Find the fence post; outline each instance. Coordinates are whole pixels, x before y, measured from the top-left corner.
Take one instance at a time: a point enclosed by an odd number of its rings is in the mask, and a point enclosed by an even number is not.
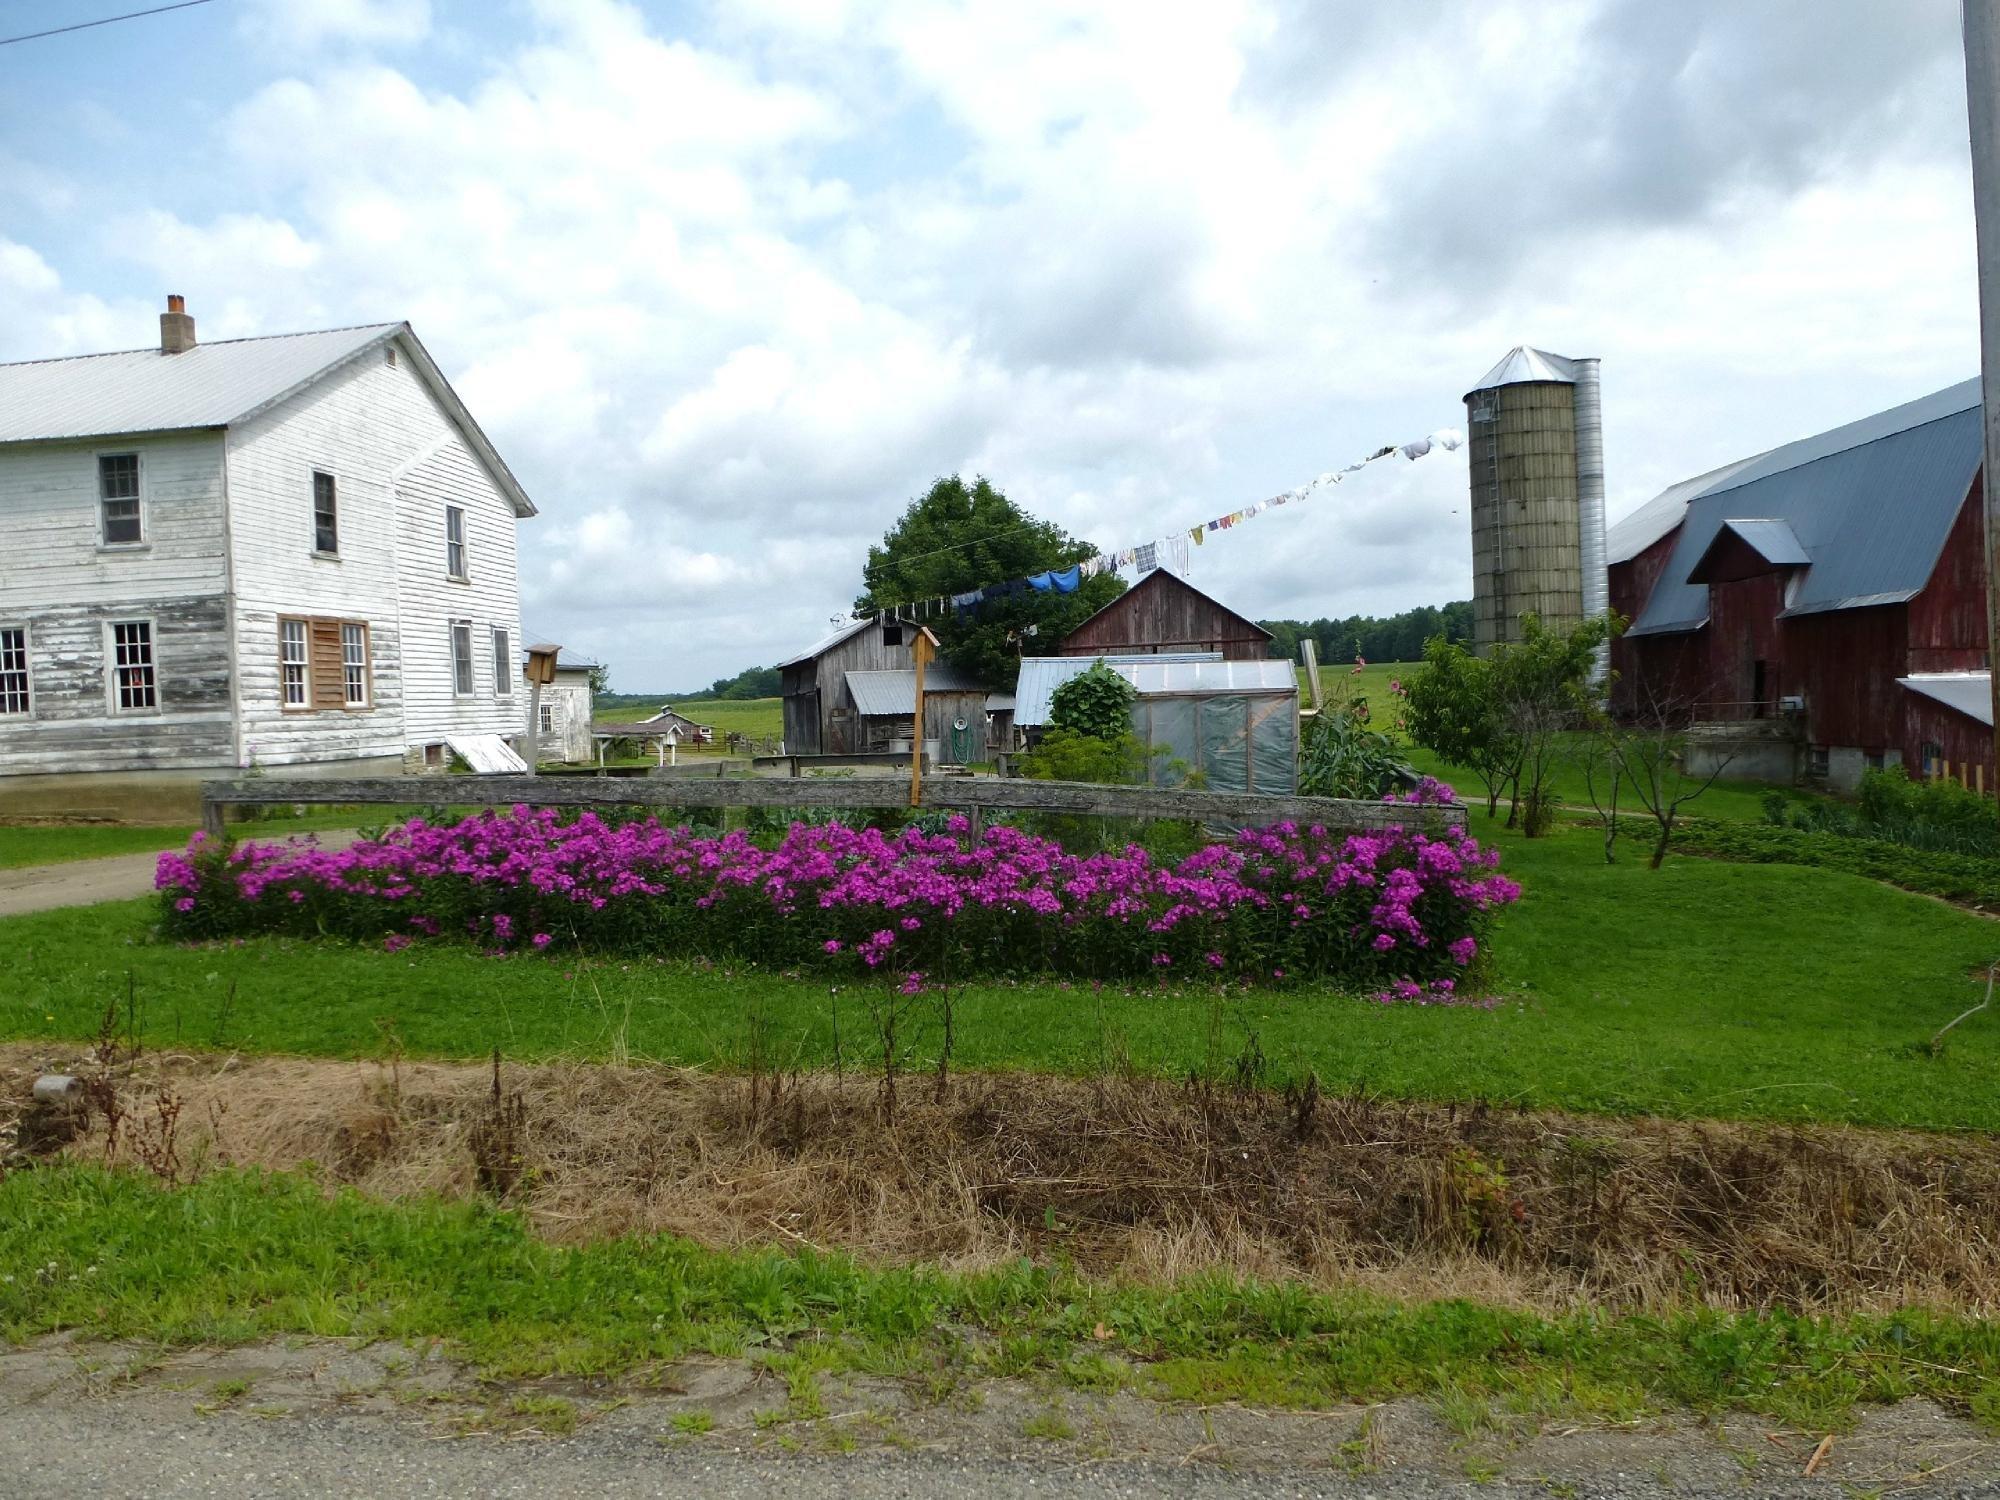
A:
[[[224,815],[224,805],[212,797],[204,790],[202,801],[202,830],[210,839],[221,839],[225,834]]]

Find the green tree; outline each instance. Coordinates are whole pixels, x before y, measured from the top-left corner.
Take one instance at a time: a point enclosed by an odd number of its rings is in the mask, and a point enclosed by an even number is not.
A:
[[[1427,643],[1422,666],[1405,681],[1407,731],[1415,742],[1434,752],[1447,764],[1475,772],[1486,789],[1488,817],[1496,815],[1498,799],[1518,771],[1520,746],[1500,713],[1491,661],[1474,655],[1462,645],[1438,635]]]
[[[1032,517],[982,477],[969,483],[954,476],[937,480],[926,494],[914,500],[880,544],[870,548],[855,611],[866,613],[1067,568],[1092,555],[1097,549],[1068,535],[1057,525]],[[961,619],[954,614],[929,622],[938,635],[945,659],[992,687],[1013,682],[1019,656],[1051,653],[1057,641],[1126,588],[1122,580],[1106,572],[1086,581],[1072,594],[1032,591],[987,603],[977,614]]]
[[[588,668],[588,678],[593,695],[600,695],[610,692],[609,665],[597,664]]]
[[[1512,777],[1515,806],[1510,812],[1510,825],[1518,812],[1523,832],[1530,838],[1544,834],[1554,819],[1552,775],[1567,736],[1596,726],[1602,716],[1590,680],[1596,651],[1617,629],[1611,617],[1597,617],[1560,632],[1546,627],[1532,612],[1521,616],[1522,640],[1496,644],[1491,654],[1491,676],[1496,710],[1519,750]]]
[[[1137,695],[1134,685],[1099,659],[1088,669],[1057,686],[1050,699],[1050,722],[1053,726],[1107,741],[1132,733],[1131,710]]]

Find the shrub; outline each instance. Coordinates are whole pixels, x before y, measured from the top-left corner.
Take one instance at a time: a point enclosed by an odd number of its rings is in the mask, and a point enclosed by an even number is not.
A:
[[[1131,711],[1136,698],[1136,687],[1099,658],[1090,668],[1058,685],[1050,699],[1050,724],[1056,728],[1108,741],[1131,732]]]
[[[779,966],[958,974],[1050,974],[1099,979],[1208,975],[1371,984],[1451,978],[1475,957],[1491,913],[1519,893],[1461,828],[1437,837],[1405,830],[1343,836],[1288,824],[1244,832],[1169,865],[1137,846],[1082,857],[1015,828],[993,827],[972,843],[960,818],[948,835],[797,825],[770,851],[737,832],[716,839],[650,822],[611,828],[594,819],[519,808],[439,830],[417,820],[379,840],[332,852],[307,844],[218,846],[197,838],[185,854],[162,855],[157,876],[169,936],[198,939],[253,932],[340,936],[402,947],[413,941],[469,941],[498,952],[580,944],[599,950],[755,958]]]

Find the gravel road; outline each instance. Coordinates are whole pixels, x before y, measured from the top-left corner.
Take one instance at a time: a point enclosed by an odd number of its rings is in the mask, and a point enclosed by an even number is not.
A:
[[[286,1340],[231,1348],[170,1351],[55,1337],[0,1351],[0,1497],[86,1497],[497,1496],[687,1497],[694,1500],[956,1500],[960,1497],[1326,1497],[1330,1500],[1559,1496],[1631,1500],[2000,1495],[2000,1447],[1985,1430],[1922,1401],[1862,1410],[1853,1429],[1831,1437],[1748,1415],[1705,1421],[1662,1415],[1611,1425],[1496,1417],[1470,1432],[1420,1398],[1305,1412],[1180,1405],[1014,1380],[986,1380],[933,1400],[885,1377],[847,1376],[825,1381],[814,1415],[799,1415],[786,1384],[752,1359],[687,1358],[633,1383],[599,1380],[490,1381],[429,1346]]]
[[[1327,1497],[1331,1500],[1434,1500],[1438,1497],[1598,1496],[1610,1500],[1656,1500],[1811,1494],[1835,1499],[1854,1492],[1832,1483],[1767,1485],[1747,1479],[1716,1488],[1689,1487],[1641,1474],[1605,1476],[1585,1484],[1394,1475],[1354,1478],[1108,1461],[1061,1463],[923,1453],[849,1456],[756,1455],[671,1445],[632,1431],[590,1430],[562,1441],[439,1440],[410,1425],[348,1414],[266,1420],[232,1413],[175,1422],[116,1397],[0,1413],[0,1490],[23,1500],[136,1497],[346,1496],[659,1497],[670,1500],[1010,1500],[1014,1497],[1194,1497],[1209,1500],[1247,1500],[1251,1497]],[[1925,1488],[1924,1494],[1993,1494],[1993,1488]]]
[[[158,854],[145,853],[0,870],[0,918],[57,908],[139,898],[152,893]],[[316,837],[323,848],[341,849],[358,840],[359,833],[341,830],[317,832]]]

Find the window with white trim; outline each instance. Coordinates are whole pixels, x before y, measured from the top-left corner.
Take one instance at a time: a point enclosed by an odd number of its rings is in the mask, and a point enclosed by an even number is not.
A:
[[[31,682],[28,656],[27,631],[24,627],[0,627],[0,715],[25,715],[31,712]]]
[[[447,505],[446,513],[447,574],[449,578],[459,581],[468,581],[468,554],[466,534],[466,512],[462,506]]]
[[[333,475],[315,470],[312,475],[314,534],[314,551],[321,554],[337,555],[339,550],[336,482]]]
[[[279,617],[280,701],[286,711],[321,711],[366,710],[372,706],[371,647],[368,625],[364,621],[298,617]]]
[[[157,686],[151,625],[148,621],[114,622],[110,628],[112,651],[111,705],[118,712],[150,711],[157,708]]]
[[[107,454],[98,456],[100,496],[101,541],[109,546],[141,544],[145,539],[141,492],[140,461],[138,454]]]
[[[496,696],[510,697],[513,692],[510,632],[505,627],[493,627],[491,642]]]
[[[539,733],[545,735],[552,734],[554,730],[554,714],[553,705],[549,703],[542,703],[539,709]]]
[[[450,637],[454,696],[471,697],[475,691],[472,637],[472,628],[470,622],[454,622],[450,628]]]
[[[368,706],[370,689],[368,634],[367,625],[359,622],[341,622],[341,639],[344,701],[348,708],[364,708]]]
[[[308,624],[305,620],[286,618],[279,621],[280,641],[281,705],[288,709],[302,709],[309,706],[309,663]]]

